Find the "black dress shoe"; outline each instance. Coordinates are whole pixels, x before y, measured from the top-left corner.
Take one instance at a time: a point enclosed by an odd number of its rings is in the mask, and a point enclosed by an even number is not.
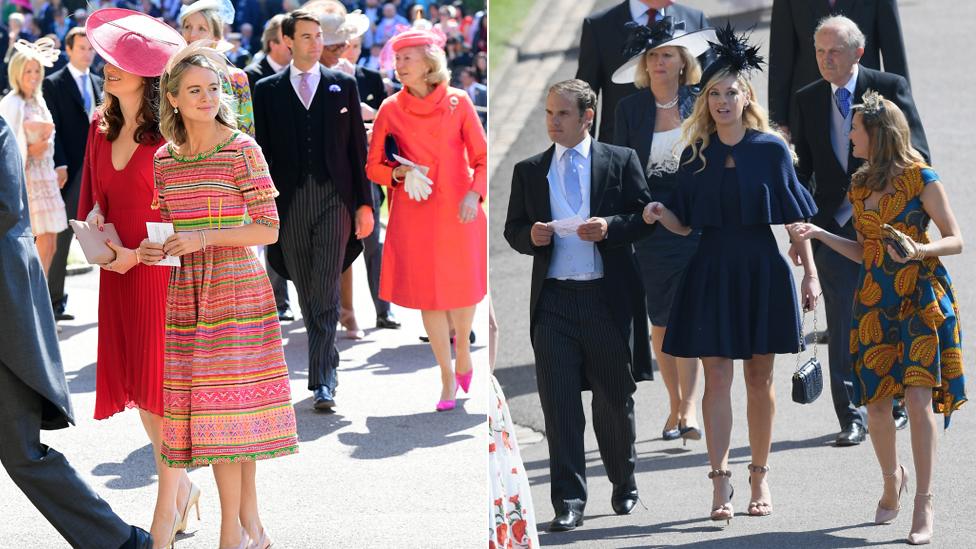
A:
[[[328,387],[323,385],[316,388],[313,392],[313,407],[317,410],[332,410],[335,406],[334,398]]]
[[[583,524],[583,514],[582,509],[571,507],[556,516],[550,523],[548,529],[549,532],[559,532],[570,531]]]
[[[71,314],[61,311],[63,312],[55,312],[55,321],[70,321],[75,319],[75,316]]]
[[[119,549],[152,549],[153,545],[153,540],[150,534],[140,528],[131,525],[131,532],[130,537]]]
[[[866,430],[860,423],[852,423],[843,429],[838,435],[836,439],[836,446],[853,446],[862,443],[866,437]]]
[[[638,491],[635,485],[629,483],[628,485],[618,486],[614,486],[611,498],[611,505],[614,511],[618,515],[626,515],[631,513],[638,499]]]
[[[476,335],[472,330],[469,335],[469,343],[474,344],[476,340]],[[419,340],[428,344],[430,340],[428,336],[419,336]],[[455,339],[453,336],[450,338],[450,342],[453,344]]]
[[[908,418],[903,399],[902,400],[895,399],[892,412],[896,430],[902,430],[908,426]]]
[[[383,329],[399,329],[402,325],[395,318],[392,313],[386,315],[378,316],[376,320],[376,328]]]
[[[278,315],[279,321],[283,322],[288,321],[294,321],[295,319],[294,315],[289,306],[285,308],[278,311]]]

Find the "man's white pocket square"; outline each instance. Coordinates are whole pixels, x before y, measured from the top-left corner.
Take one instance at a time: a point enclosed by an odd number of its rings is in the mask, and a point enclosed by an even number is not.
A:
[[[340,111],[339,110],[340,114],[344,114],[348,112],[348,108],[346,107],[342,107]]]

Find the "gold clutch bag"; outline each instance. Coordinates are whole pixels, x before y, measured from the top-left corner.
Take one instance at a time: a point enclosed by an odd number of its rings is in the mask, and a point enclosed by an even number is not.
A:
[[[914,259],[918,249],[916,243],[909,237],[888,224],[883,224],[881,227],[883,234],[883,240],[884,244],[892,247],[904,258]]]

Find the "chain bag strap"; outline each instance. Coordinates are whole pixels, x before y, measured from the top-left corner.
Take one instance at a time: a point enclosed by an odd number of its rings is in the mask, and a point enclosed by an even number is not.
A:
[[[797,353],[797,361],[795,371],[792,378],[792,401],[802,404],[808,404],[814,402],[821,394],[823,387],[823,376],[822,367],[817,357],[818,344],[817,339],[817,317],[815,307],[813,313],[813,356],[802,363],[802,353]],[[801,321],[801,337],[805,337],[805,327],[806,313],[804,312]]]

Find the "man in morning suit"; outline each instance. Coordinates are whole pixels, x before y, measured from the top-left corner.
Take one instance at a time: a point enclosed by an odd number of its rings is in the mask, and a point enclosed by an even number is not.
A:
[[[254,92],[256,140],[267,158],[273,180],[280,193],[277,202],[281,223],[279,242],[268,249],[269,262],[277,271],[295,283],[308,336],[309,358],[309,390],[313,391],[315,409],[330,410],[334,407],[339,357],[335,344],[336,326],[339,316],[339,281],[341,272],[350,265],[362,250],[361,239],[369,235],[373,228],[371,185],[365,175],[366,139],[356,82],[347,75],[322,67],[318,62],[323,46],[319,18],[309,10],[299,9],[290,13],[282,25],[283,40],[292,51],[293,59],[288,69],[259,81]]]
[[[282,40],[281,25],[287,14],[277,14],[266,22],[261,40],[262,50],[251,64],[244,69],[249,82],[249,89],[254,90],[258,81],[264,78],[278,73],[289,65],[291,58],[291,52]],[[275,297],[277,311],[280,321],[293,321],[294,317],[290,307],[287,288],[287,280],[280,276],[266,261],[266,269]]]
[[[844,15],[853,21],[865,35],[865,51],[859,62],[861,66],[877,70],[882,69],[882,57],[885,72],[898,74],[909,80],[907,60],[896,0],[859,1],[855,0],[774,0],[771,13],[768,76],[768,101],[770,119],[782,129],[789,128],[795,116],[793,98],[795,91],[821,78],[814,49],[814,32],[820,20],[830,15]]]
[[[65,379],[53,315],[47,304],[46,283],[31,231],[23,164],[14,133],[0,116],[0,258],[0,271],[4,282],[0,287],[0,307],[4,312],[0,327],[0,461],[12,480],[38,510],[72,547],[92,549],[120,547],[127,549],[150,549],[154,543],[147,532],[123,522],[83,479],[62,454],[40,442],[40,431],[65,428],[74,422],[68,387]],[[29,546],[29,525],[23,525],[22,542],[15,544],[10,539],[4,546]]]
[[[63,183],[61,193],[67,212],[77,212],[80,192],[83,161],[90,121],[97,107],[102,101],[102,90],[103,80],[89,70],[95,55],[83,27],[72,28],[64,38],[69,64],[46,77],[42,84],[42,94],[51,113],[55,129],[55,143],[54,160],[59,184]],[[48,277],[49,292],[54,309],[56,320],[72,320],[74,316],[65,312],[67,296],[64,291],[66,264],[73,233],[70,227],[58,234],[56,251],[53,258]],[[69,220],[73,214],[68,213]]]
[[[548,530],[565,531],[582,524],[587,497],[583,433],[585,421],[580,391],[592,390],[593,423],[603,463],[613,487],[611,506],[617,514],[629,514],[637,500],[634,401],[637,380],[653,379],[643,290],[631,243],[647,236],[655,226],[643,224],[641,212],[650,197],[639,161],[634,150],[595,142],[588,133],[595,115],[596,95],[585,82],[573,79],[552,85],[546,101],[547,128],[554,145],[544,152],[515,165],[504,235],[514,250],[533,257],[530,303],[531,340],[534,350],[539,394],[544,414],[550,459],[551,499],[556,514]],[[585,221],[573,233],[557,236],[550,222],[578,216]]]
[[[627,36],[625,24],[631,21],[644,25],[652,24],[666,16],[671,16],[677,22],[684,22],[685,33],[708,27],[708,21],[700,10],[676,4],[669,0],[625,0],[617,5],[584,18],[580,43],[579,61],[576,77],[586,82],[598,95],[602,95],[602,104],[598,119],[599,133],[590,132],[603,142],[610,142],[613,137],[615,108],[619,100],[638,91],[634,84],[616,84],[611,81],[613,73],[627,60],[623,56],[624,42]]]
[[[899,106],[908,120],[913,145],[928,161],[929,153],[924,132],[906,80],[899,75],[877,71],[857,64],[864,50],[865,37],[854,22],[844,16],[832,16],[821,20],[814,37],[817,60],[822,78],[796,91],[797,116],[792,126],[792,137],[798,157],[797,176],[814,196],[819,211],[812,221],[826,230],[849,239],[856,239],[852,216],[852,206],[847,197],[852,175],[863,162],[853,157],[849,136],[853,114],[851,106],[858,103],[867,89],[875,90]],[[824,296],[827,317],[831,396],[841,429],[836,441],[837,446],[857,445],[865,439],[864,415],[851,401],[849,390],[852,363],[849,345],[852,309],[859,273],[859,266],[827,247],[814,242],[814,256]],[[903,404],[896,400],[893,412],[897,427],[902,428],[908,424]]]

